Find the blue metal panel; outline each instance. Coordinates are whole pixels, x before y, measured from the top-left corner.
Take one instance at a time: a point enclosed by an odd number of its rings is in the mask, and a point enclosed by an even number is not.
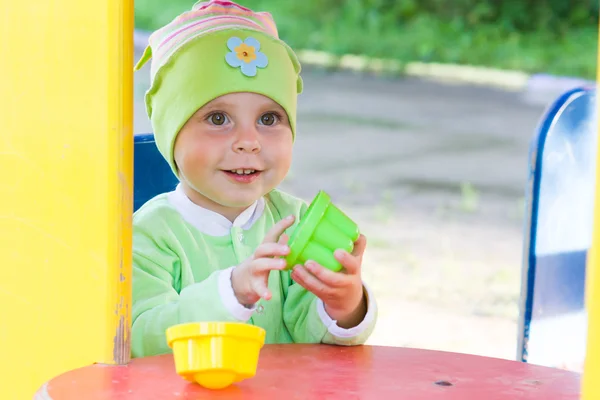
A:
[[[179,181],[171,170],[169,165],[159,152],[154,140],[153,134],[141,134],[134,137],[134,212],[138,210],[144,203],[159,194],[171,191],[175,188]]]
[[[585,270],[587,251],[574,251],[549,255],[538,256],[536,262],[537,273],[535,277],[533,296],[532,320],[536,320],[579,311],[584,309]]]
[[[585,319],[584,297],[586,253],[591,243],[595,174],[596,125],[595,90],[588,88],[579,88],[566,93],[551,105],[542,119],[531,147],[529,165],[529,184],[527,194],[527,212],[525,232],[523,276],[519,338],[518,359],[548,366],[563,367],[579,363],[585,348]]]

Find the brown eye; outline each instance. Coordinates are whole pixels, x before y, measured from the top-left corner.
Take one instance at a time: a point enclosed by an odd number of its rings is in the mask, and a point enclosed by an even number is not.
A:
[[[277,122],[278,118],[276,114],[272,113],[264,113],[260,118],[259,122],[263,125],[269,126],[273,125]]]
[[[210,115],[208,119],[213,125],[222,125],[226,122],[227,118],[223,113],[214,113]]]

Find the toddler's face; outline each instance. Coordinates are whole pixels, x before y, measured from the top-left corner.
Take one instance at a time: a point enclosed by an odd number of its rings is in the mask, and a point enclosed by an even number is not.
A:
[[[285,111],[281,106],[269,98],[255,93],[233,93],[219,97],[199,109],[187,122],[178,134],[175,144],[174,157],[184,189],[192,201],[201,206],[220,213],[233,220],[239,213],[259,198],[273,189],[283,180],[290,168],[293,144],[291,128]]]

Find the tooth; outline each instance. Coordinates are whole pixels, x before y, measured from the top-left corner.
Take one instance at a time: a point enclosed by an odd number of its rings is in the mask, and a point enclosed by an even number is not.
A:
[[[245,174],[249,174],[253,172],[253,170],[247,169],[248,170],[244,170],[244,172]]]
[[[237,174],[241,174],[239,175],[243,174],[243,170],[237,169],[233,171]]]

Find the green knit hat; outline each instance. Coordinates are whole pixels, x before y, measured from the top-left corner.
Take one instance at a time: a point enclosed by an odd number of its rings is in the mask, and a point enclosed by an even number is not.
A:
[[[255,12],[229,1],[212,0],[208,2],[198,2],[188,11],[175,18],[171,23],[156,31],[149,37],[149,45],[134,70],[140,69],[151,57],[151,85],[145,96],[147,112],[152,124],[156,144],[163,157],[167,160],[176,176],[178,176],[173,154],[175,139],[181,128],[198,109],[219,96],[237,92],[250,92],[265,95],[279,104],[287,113],[294,138],[296,130],[297,95],[302,92],[302,80],[300,76],[300,64],[293,50],[278,37],[277,28],[270,14],[265,12]]]

